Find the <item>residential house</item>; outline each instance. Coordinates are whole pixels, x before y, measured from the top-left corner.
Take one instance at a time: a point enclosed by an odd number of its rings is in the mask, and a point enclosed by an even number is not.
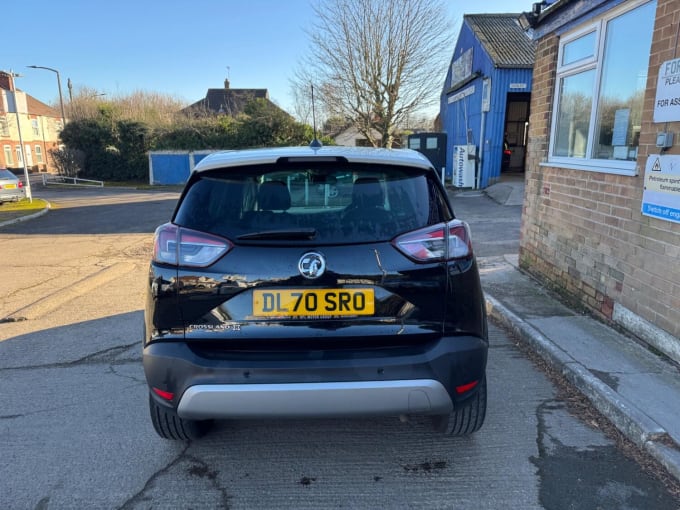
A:
[[[371,147],[372,145],[370,141],[354,126],[348,126],[340,132],[334,135],[333,138],[335,143],[340,146],[350,146]],[[372,135],[375,139],[380,140],[382,135],[376,130],[372,130]]]
[[[189,115],[202,116],[208,115],[209,116],[224,115],[235,117],[243,112],[247,103],[255,99],[261,99],[266,100],[273,108],[279,108],[276,104],[270,101],[269,94],[267,89],[236,89],[230,88],[230,81],[225,79],[224,84],[224,88],[209,88],[204,98],[183,109],[182,112]]]
[[[20,90],[13,90],[13,80],[9,73],[0,70],[0,145],[2,149],[0,153],[0,167],[18,170],[24,168],[24,157],[28,171],[43,172],[57,172],[49,156],[49,150],[58,149],[60,144],[59,135],[63,126],[63,121],[60,111],[49,106]],[[20,141],[20,137],[23,142],[23,152]]]
[[[675,0],[561,0],[550,5],[538,4],[521,19],[537,43],[532,90],[525,192],[519,254],[521,267],[606,322],[621,325],[680,363],[680,184],[680,57],[678,43],[679,1]]]
[[[520,25],[519,14],[470,14],[464,16],[441,96],[440,110],[437,123],[447,135],[447,152],[446,175],[453,179],[454,186],[484,188],[498,180],[501,174],[504,148],[511,150],[511,156],[503,170],[524,171],[525,153],[534,61],[534,43]]]

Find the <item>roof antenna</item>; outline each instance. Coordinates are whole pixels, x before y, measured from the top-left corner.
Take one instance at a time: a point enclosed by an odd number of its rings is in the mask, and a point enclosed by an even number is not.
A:
[[[322,142],[317,138],[317,134],[316,123],[315,112],[314,91],[313,84],[310,84],[311,90],[312,109],[313,123],[313,128],[314,138],[310,144],[310,148],[317,149],[323,146]]]

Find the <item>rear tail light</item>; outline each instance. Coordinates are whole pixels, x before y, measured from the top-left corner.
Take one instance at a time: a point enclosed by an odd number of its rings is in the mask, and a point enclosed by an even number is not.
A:
[[[18,181],[18,188],[23,188],[23,183],[22,181]]]
[[[431,226],[402,235],[394,239],[393,245],[408,257],[417,262],[432,262],[468,258],[472,256],[472,248],[469,227],[466,223],[459,220],[453,220],[447,223]]]
[[[154,243],[153,260],[157,262],[175,265],[201,267],[209,266],[220,258],[231,249],[232,244],[225,239],[205,233],[183,228],[169,223],[158,227],[154,235]]]

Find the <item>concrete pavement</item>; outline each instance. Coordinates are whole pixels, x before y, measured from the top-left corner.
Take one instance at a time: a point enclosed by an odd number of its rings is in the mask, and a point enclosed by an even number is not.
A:
[[[481,266],[482,280],[489,317],[512,331],[518,339],[530,347],[557,370],[591,401],[593,405],[633,442],[656,458],[675,478],[680,479],[680,370],[677,365],[657,354],[623,330],[618,331],[593,318],[578,313],[568,308],[534,279],[519,270],[517,253],[486,261]],[[512,178],[483,190],[488,196],[505,205],[516,205],[523,194],[523,179]]]

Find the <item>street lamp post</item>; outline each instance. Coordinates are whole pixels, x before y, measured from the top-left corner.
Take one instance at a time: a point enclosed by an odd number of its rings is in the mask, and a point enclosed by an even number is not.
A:
[[[60,74],[58,70],[53,68],[43,66],[31,65],[30,64],[29,68],[42,69],[48,70],[56,73],[58,85],[60,105],[61,110],[62,122],[62,130],[65,126],[65,113],[62,92],[61,82],[60,78]]]
[[[20,149],[24,172],[24,176],[26,183],[26,196],[32,204],[32,194],[30,181],[25,154],[25,150],[21,128],[21,121],[19,109],[19,104],[17,100],[17,96],[14,78],[21,76],[11,71],[8,72],[10,90],[12,93],[13,104],[12,106],[15,112],[19,139]]]

